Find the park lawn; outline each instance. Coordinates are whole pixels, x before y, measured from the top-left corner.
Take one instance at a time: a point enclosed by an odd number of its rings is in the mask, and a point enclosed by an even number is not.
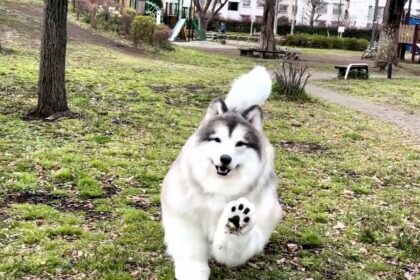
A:
[[[214,98],[226,94],[233,79],[253,66],[253,61],[179,48],[175,51],[140,56],[125,54],[105,47],[70,41],[68,46],[67,89],[71,109],[80,114],[79,118],[51,122],[25,121],[21,118],[35,103],[38,72],[38,54],[29,35],[25,36],[30,27],[21,22],[22,29],[15,29],[21,18],[5,20],[4,10],[0,9],[0,18],[17,35],[3,43],[10,49],[0,60],[0,278],[11,279],[35,278],[50,279],[173,279],[172,263],[164,252],[163,233],[160,223],[159,185],[184,142],[197,126],[209,102]],[[279,195],[284,203],[285,215],[264,252],[242,267],[231,269],[212,263],[212,279],[385,279],[403,279],[405,273],[412,274],[419,260],[420,150],[417,138],[394,127],[352,111],[318,101],[299,103],[271,100],[265,107],[265,132],[276,148],[276,171],[279,177]]]
[[[324,57],[334,56],[345,57],[357,58],[360,59],[361,55],[360,51],[345,50],[335,49],[329,49],[309,48],[299,48],[302,52],[303,55],[319,56]]]
[[[394,107],[411,112],[420,114],[420,78],[411,76],[412,77],[400,77],[391,79],[391,80],[383,78],[372,78],[368,80],[347,80],[347,81],[335,79],[331,80],[316,81],[317,84],[336,90],[341,93],[350,95],[359,96],[367,100],[377,103],[394,106]]]

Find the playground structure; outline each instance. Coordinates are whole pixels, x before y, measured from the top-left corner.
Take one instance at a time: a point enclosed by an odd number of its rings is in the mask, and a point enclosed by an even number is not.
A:
[[[411,16],[407,24],[401,24],[399,28],[398,39],[398,48],[397,53],[400,54],[400,59],[405,61],[405,53],[410,51],[411,55],[411,61],[415,63],[415,56],[418,55],[420,56],[420,18]],[[377,41],[374,44],[368,47],[362,54],[361,59],[365,59],[372,58],[376,55],[378,47]],[[420,57],[418,62],[420,63]]]
[[[417,20],[411,18],[408,25],[404,24],[405,25],[400,25],[399,31],[398,44],[398,53],[400,53],[400,59],[403,60],[405,59],[404,53],[407,51],[411,52],[411,61],[415,63],[415,56],[420,54],[420,18],[417,18]],[[420,58],[419,61],[420,63]]]
[[[156,24],[161,24],[163,23],[162,12],[161,8],[153,2],[145,0],[129,0],[128,2],[124,2],[128,4],[124,7],[129,7],[135,10],[138,14],[142,14],[151,16],[151,17],[155,18],[156,22]]]
[[[164,23],[173,28],[173,32],[169,39],[170,41],[174,41],[178,38],[182,40],[194,40],[194,38],[201,40],[206,40],[206,36],[205,32],[201,31],[199,26],[198,21],[195,17],[195,7],[192,2],[192,0],[170,0],[165,3],[165,8]]]
[[[161,24],[163,23],[163,19],[162,12],[159,6],[158,6],[154,3],[150,1],[146,1],[145,4],[145,15],[148,15],[154,17],[156,20],[156,24]]]

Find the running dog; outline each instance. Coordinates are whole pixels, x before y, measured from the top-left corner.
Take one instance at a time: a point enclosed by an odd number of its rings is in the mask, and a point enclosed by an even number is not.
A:
[[[277,180],[274,170],[274,149],[264,134],[262,127],[263,114],[261,107],[271,92],[272,82],[269,74],[265,68],[258,66],[235,81],[225,101],[217,99],[211,103],[199,127],[187,141],[164,179],[161,199],[165,240],[168,254],[173,258],[175,266],[175,275],[178,280],[206,280],[210,277],[209,258],[230,267],[241,265],[249,259],[263,250],[282,215],[282,210],[277,197]]]

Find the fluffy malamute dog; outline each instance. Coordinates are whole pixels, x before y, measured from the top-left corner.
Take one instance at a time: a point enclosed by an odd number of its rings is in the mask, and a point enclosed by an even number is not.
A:
[[[276,176],[273,169],[274,161],[274,150],[262,130],[262,111],[260,107],[270,95],[272,84],[269,73],[262,67],[258,67],[236,80],[225,101],[217,99],[211,103],[199,127],[186,143],[165,178],[161,197],[165,238],[169,255],[175,260],[175,275],[178,280],[205,280],[209,278],[210,271],[207,261],[211,258],[228,266],[238,266],[263,250],[282,214],[282,210],[277,198],[276,185]]]

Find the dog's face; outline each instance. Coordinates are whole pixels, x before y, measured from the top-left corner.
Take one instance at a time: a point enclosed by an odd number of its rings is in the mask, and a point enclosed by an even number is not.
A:
[[[196,177],[206,192],[230,195],[234,195],[249,190],[257,180],[261,172],[263,165],[263,144],[261,134],[261,130],[262,112],[259,106],[253,106],[241,114],[236,112],[229,111],[223,101],[218,99],[212,102],[204,119],[197,133],[197,142],[195,148],[191,151],[192,155],[190,165]]]

